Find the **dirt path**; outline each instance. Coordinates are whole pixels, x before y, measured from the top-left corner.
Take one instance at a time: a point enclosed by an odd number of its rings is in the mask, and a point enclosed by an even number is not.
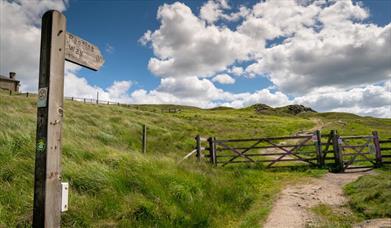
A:
[[[369,174],[371,172],[361,172],[359,173],[343,173],[339,174],[329,173],[319,179],[312,179],[307,183],[291,186],[289,186],[281,192],[279,197],[275,203],[271,212],[266,222],[263,226],[265,228],[283,228],[287,227],[292,228],[304,228],[307,223],[311,223],[312,219],[308,209],[311,207],[321,203],[327,204],[333,206],[339,206],[344,204],[348,201],[344,196],[342,190],[342,186],[357,179],[360,176]]]

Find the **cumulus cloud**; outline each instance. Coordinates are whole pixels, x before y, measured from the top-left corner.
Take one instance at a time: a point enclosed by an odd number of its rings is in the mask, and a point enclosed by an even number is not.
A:
[[[223,16],[223,10],[229,8],[228,3],[224,0],[214,1],[216,0],[210,0],[203,5],[200,10],[200,17],[209,23],[212,23],[216,21],[221,17]]]
[[[386,117],[391,117],[391,82],[390,80],[378,85],[370,85],[362,87],[350,89],[338,89],[331,87],[318,90],[300,97],[296,97],[292,102],[306,105],[314,108],[319,111],[337,111],[351,112],[362,115],[368,115]]]
[[[181,78],[210,78],[215,82],[232,82],[227,74],[250,77],[267,77],[274,85],[277,92],[271,93],[269,89],[261,89],[255,93],[233,94],[225,92],[224,101],[220,97],[210,101],[214,104],[223,104],[237,107],[263,100],[258,97],[264,96],[267,102],[274,101],[273,105],[293,103],[302,103],[314,106],[322,111],[339,110],[350,110],[363,115],[389,116],[389,100],[384,99],[390,92],[385,85],[391,77],[391,24],[381,26],[364,21],[370,16],[369,11],[362,4],[349,1],[265,1],[257,3],[250,8],[241,5],[238,10],[232,9],[226,1],[214,1],[210,0],[201,7],[199,17],[184,4],[176,2],[170,5],[165,4],[159,8],[157,18],[162,25],[154,31],[147,31],[140,40],[143,44],[151,47],[155,56],[150,59],[148,66],[151,72],[164,79],[174,80],[179,83]],[[382,98],[377,107],[366,105],[375,95]],[[228,26],[224,22],[237,20],[237,24]],[[169,87],[165,87],[165,93],[171,94]],[[289,99],[287,95],[297,97]],[[242,66],[243,62],[251,63]]]
[[[234,66],[228,70],[228,73],[231,73],[236,76],[240,76],[244,73],[244,69],[242,67],[236,66]]]
[[[23,0],[9,1],[1,0],[0,5],[0,73],[7,76],[9,71],[17,72],[16,78],[21,81],[21,89],[25,91],[36,91],[38,84],[39,63],[40,43],[40,26],[42,14],[50,9],[55,9],[59,11],[64,11],[68,3],[68,0],[48,0],[44,1],[36,0]]]
[[[324,87],[302,96],[290,98],[285,94],[280,91],[273,91],[277,88],[267,88],[256,91],[252,93],[230,93],[216,87],[212,82],[207,79],[200,79],[196,77],[176,78],[162,78],[159,87],[153,90],[148,91],[141,89],[130,92],[131,87],[133,83],[130,81],[115,81],[112,85],[105,89],[89,84],[86,79],[75,74],[81,67],[67,62],[65,77],[65,95],[69,96],[95,99],[97,91],[99,94],[100,99],[104,100],[127,103],[146,104],[178,104],[195,106],[205,108],[209,108],[217,106],[225,106],[237,108],[246,107],[253,104],[261,103],[276,107],[291,104],[302,104],[311,107],[320,112],[328,111],[343,112],[350,112],[365,116],[391,117],[391,80],[375,85],[371,85],[349,89],[341,89],[333,87]]]
[[[203,77],[213,76],[217,72],[226,70],[227,66],[232,64],[239,60],[247,60],[252,52],[257,46],[261,47],[262,42],[257,42],[245,35],[231,30],[226,27],[221,27],[214,25],[208,25],[201,19],[194,15],[189,7],[182,3],[177,2],[171,5],[165,4],[158,9],[157,17],[161,24],[160,28],[153,32],[147,32],[139,41],[145,44],[150,43],[156,57],[151,58],[148,64],[150,71],[156,75],[162,77],[188,77],[192,76]]]
[[[233,84],[235,83],[235,79],[234,79],[227,74],[219,74],[215,76],[212,80],[213,82],[217,82],[221,84]]]
[[[119,102],[127,103],[131,102],[129,91],[133,83],[130,81],[114,81],[112,85],[105,89],[95,85],[91,85],[84,77],[77,75],[81,67],[72,63],[66,62],[64,81],[64,95],[68,97],[83,98],[96,99],[97,93],[99,93],[99,100]]]
[[[391,51],[391,24],[381,26],[365,22],[370,15],[368,10],[361,4],[350,1],[263,1],[251,6],[240,6],[234,9],[224,0],[210,0],[201,6],[199,13],[193,11],[183,3],[164,4],[158,8],[157,18],[161,25],[154,31],[148,30],[139,40],[141,44],[151,48],[154,55],[148,62],[148,69],[160,79],[160,86],[150,91],[139,89],[131,92],[133,81],[114,81],[111,86],[104,88],[94,85],[78,74],[80,67],[73,64],[66,64],[65,79],[65,92],[67,96],[94,98],[98,91],[101,99],[130,103],[171,103],[189,105],[207,108],[222,105],[240,108],[257,103],[264,103],[274,107],[283,105],[299,103],[310,106],[319,111],[346,111],[364,115],[391,117],[390,105]],[[64,11],[68,5],[68,1],[46,0],[47,1],[29,0],[6,1],[2,0],[0,6],[0,73],[7,75],[9,71],[15,71],[24,91],[36,91],[38,78],[40,35],[40,17],[49,8]],[[256,92],[238,93],[231,93],[218,88],[213,82],[224,84],[235,83],[235,79],[230,76],[267,77],[273,84],[273,88],[260,88]],[[113,50],[107,45],[108,52]]]

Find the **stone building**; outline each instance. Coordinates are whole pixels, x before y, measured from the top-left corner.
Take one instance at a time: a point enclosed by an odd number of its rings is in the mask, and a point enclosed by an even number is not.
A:
[[[10,72],[9,75],[9,77],[1,75],[0,76],[0,89],[9,90],[10,90],[13,92],[19,92],[20,81],[19,81],[15,79],[16,75],[16,73],[14,72]]]

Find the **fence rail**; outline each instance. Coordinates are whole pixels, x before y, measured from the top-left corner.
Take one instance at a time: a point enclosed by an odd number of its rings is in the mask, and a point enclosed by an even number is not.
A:
[[[161,108],[149,107],[145,107],[144,108],[142,104],[132,104],[124,103],[116,101],[108,100],[104,100],[93,98],[85,98],[73,96],[65,96],[64,99],[70,101],[81,102],[86,104],[105,105],[114,105],[124,107],[131,107],[139,110],[146,111],[158,112],[167,113],[172,113],[172,114],[181,112],[183,110],[179,108],[165,107]],[[26,92],[22,93],[16,92],[10,90],[6,90],[9,94],[11,96],[32,97],[37,96],[37,94],[36,93]]]
[[[291,165],[296,165],[299,163],[319,167],[328,167],[334,171],[339,172],[343,172],[349,169],[355,169],[380,167],[384,164],[391,164],[391,139],[384,140],[380,140],[377,132],[375,130],[371,135],[341,136],[334,129],[330,133],[322,135],[320,131],[316,131],[312,134],[292,136],[237,139],[216,139],[216,137],[203,138],[199,135],[195,136],[196,144],[194,152],[198,161],[202,158],[206,158],[215,166],[219,165],[224,166],[229,164],[244,163],[259,163],[263,164],[268,168],[278,166],[279,163],[287,163]],[[202,144],[207,144],[204,148]]]

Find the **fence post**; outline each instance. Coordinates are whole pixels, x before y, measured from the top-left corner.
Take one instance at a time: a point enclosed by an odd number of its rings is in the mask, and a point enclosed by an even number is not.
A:
[[[381,167],[382,165],[382,158],[380,146],[379,140],[378,133],[377,131],[373,131],[372,133],[373,137],[373,141],[375,149],[376,163],[376,167]]]
[[[215,137],[209,137],[208,139],[209,145],[210,159],[212,164],[215,165],[216,165],[216,150],[215,141]]]
[[[86,98],[84,98],[84,103],[86,103]]]
[[[12,93],[12,90],[9,90],[9,94],[11,97]]]
[[[324,163],[324,159],[322,153],[322,152],[321,135],[320,130],[316,130],[315,134],[316,140],[315,145],[316,149],[317,159],[318,167],[320,168],[324,166],[325,165]]]
[[[74,101],[74,97],[73,98],[72,96],[71,101]]]
[[[29,92],[27,92],[26,95],[26,97],[29,97]]]
[[[147,129],[145,124],[143,125],[142,138],[142,153],[144,153],[145,155],[147,148]]]
[[[332,136],[332,140],[334,153],[335,158],[336,172],[343,172],[344,170],[343,159],[342,152],[340,149],[339,141],[339,137],[337,132],[336,130],[332,130],[331,132]]]
[[[213,153],[214,159],[214,163],[216,167],[217,165],[217,161],[216,146],[216,139],[217,138],[213,137],[213,147],[214,145],[213,149],[214,155]]]
[[[196,143],[196,156],[198,161],[200,161],[201,157],[201,139],[200,135],[198,135],[195,137]]]
[[[97,92],[97,95],[96,104],[99,104],[99,92]]]

